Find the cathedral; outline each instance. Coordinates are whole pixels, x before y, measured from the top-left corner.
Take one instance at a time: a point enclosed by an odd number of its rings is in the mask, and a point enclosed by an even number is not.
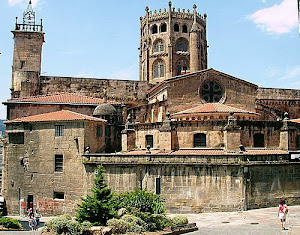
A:
[[[12,74],[11,98],[4,102],[7,108],[7,119],[6,124],[8,139],[4,147],[2,194],[6,200],[9,214],[22,214],[29,208],[37,208],[45,215],[74,214],[81,197],[90,192],[98,164],[106,169],[106,181],[113,192],[131,191],[137,188],[149,190],[161,195],[169,212],[181,213],[244,210],[272,206],[276,206],[279,199],[285,197],[292,204],[300,204],[300,90],[264,88],[207,66],[206,14],[200,14],[195,4],[192,10],[175,9],[170,1],[167,8],[153,11],[146,7],[144,16],[140,18],[139,81],[50,76],[41,76],[42,50],[45,34],[42,20],[38,21],[30,1],[20,24],[17,17],[13,31],[14,43]]]

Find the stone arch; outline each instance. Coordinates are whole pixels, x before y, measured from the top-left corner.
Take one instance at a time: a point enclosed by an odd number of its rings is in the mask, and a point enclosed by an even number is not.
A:
[[[157,34],[158,32],[158,27],[155,23],[151,28],[151,33],[153,34]]]
[[[165,77],[165,64],[164,60],[160,59],[158,59],[154,61],[153,66],[153,77],[156,78]]]
[[[177,61],[176,66],[177,75],[187,74],[189,71],[189,64],[188,60],[185,59],[185,58],[181,58]]]
[[[162,23],[160,26],[160,32],[162,33],[163,32],[167,32],[167,24],[166,23]]]
[[[176,42],[176,51],[182,51],[187,52],[189,48],[189,43],[187,39],[183,37],[179,38]]]
[[[183,25],[182,28],[182,32],[184,33],[188,33],[188,29],[187,25]]]
[[[164,40],[159,38],[160,39],[155,40],[153,44],[153,48],[151,49],[153,49],[153,53],[165,51],[165,45]]]
[[[174,25],[174,32],[179,32],[180,30],[179,25],[180,24],[176,23]]]

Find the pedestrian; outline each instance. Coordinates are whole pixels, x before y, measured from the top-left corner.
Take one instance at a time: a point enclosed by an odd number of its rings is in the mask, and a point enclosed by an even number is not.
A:
[[[36,231],[38,228],[41,216],[41,214],[37,208],[34,215],[36,223]]]
[[[28,221],[30,230],[32,231],[35,230],[35,221],[33,217],[31,216],[29,216]]]
[[[278,216],[281,222],[281,229],[285,230],[286,229],[285,227],[286,221],[286,217],[289,210],[286,204],[285,200],[281,199],[279,203],[278,214]]]

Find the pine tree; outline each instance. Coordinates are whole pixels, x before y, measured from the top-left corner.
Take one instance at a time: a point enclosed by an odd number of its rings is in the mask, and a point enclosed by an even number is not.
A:
[[[111,202],[112,196],[111,190],[107,188],[107,185],[104,180],[104,173],[105,171],[102,165],[100,165],[96,173],[96,177],[94,180],[94,186],[91,191],[92,191],[92,196],[88,195],[82,199],[81,197],[82,203],[78,204],[79,208],[77,212],[76,220],[80,222],[87,221],[91,222],[95,225],[106,225],[107,220],[113,218],[113,207]]]

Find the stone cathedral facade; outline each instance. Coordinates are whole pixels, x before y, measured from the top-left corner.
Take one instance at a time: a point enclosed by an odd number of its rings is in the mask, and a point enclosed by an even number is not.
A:
[[[281,197],[287,198],[290,204],[299,204],[300,164],[300,90],[265,88],[217,70],[208,68],[206,14],[200,15],[195,4],[192,10],[176,9],[170,1],[167,9],[152,11],[146,6],[145,16],[140,18],[141,30],[139,51],[140,81],[51,76],[41,76],[42,51],[45,35],[42,20],[38,22],[30,2],[21,22],[17,19],[13,32],[14,40],[11,98],[3,103],[7,106],[7,119],[6,123],[8,138],[4,148],[2,193],[7,201],[8,213],[21,214],[30,207],[37,208],[45,215],[74,214],[80,198],[90,192],[96,168],[100,163],[105,167],[107,184],[115,192],[127,191],[138,188],[151,190],[165,198],[168,211],[177,212],[228,211],[274,206]]]

